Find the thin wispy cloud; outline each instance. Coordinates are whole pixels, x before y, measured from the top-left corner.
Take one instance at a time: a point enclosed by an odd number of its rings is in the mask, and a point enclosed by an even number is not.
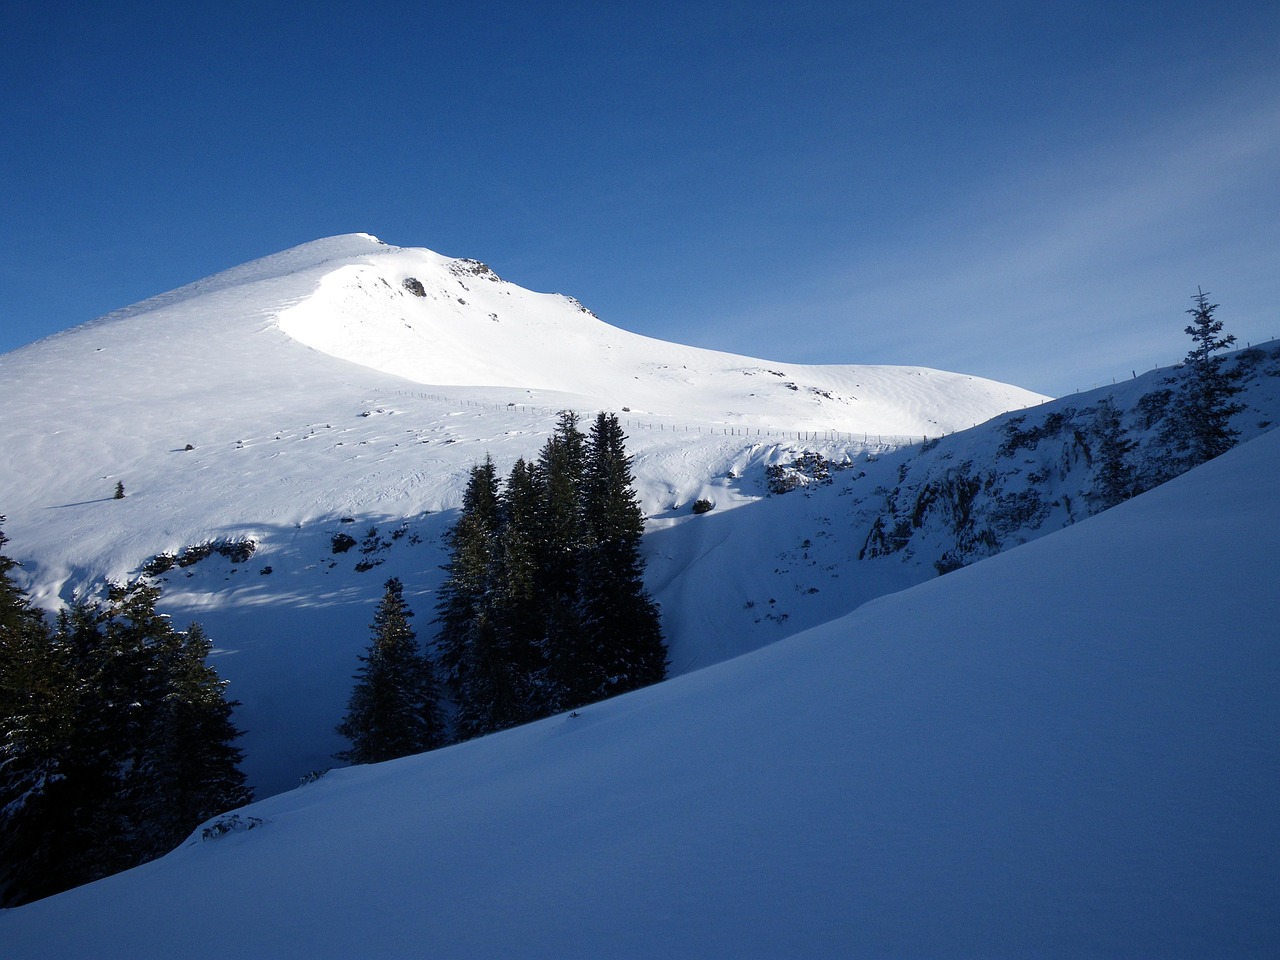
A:
[[[995,182],[915,225],[908,240],[883,247],[865,238],[846,249],[847,268],[806,306],[772,304],[751,322],[778,323],[784,313],[825,317],[821,334],[807,337],[801,326],[791,352],[844,359],[928,363],[1001,377],[1022,370],[1024,385],[1060,393],[1091,386],[1118,364],[1144,365],[1178,360],[1184,300],[1202,283],[1233,303],[1228,311],[1242,340],[1273,336],[1280,279],[1267,282],[1255,262],[1280,250],[1280,98],[1273,83],[1265,96],[1247,104],[1217,103],[1119,142],[1085,148],[1069,156],[1050,157],[1039,170],[1002,173]],[[1099,345],[1095,363],[1081,346],[1092,340]],[[1064,368],[1064,351],[1077,359]]]

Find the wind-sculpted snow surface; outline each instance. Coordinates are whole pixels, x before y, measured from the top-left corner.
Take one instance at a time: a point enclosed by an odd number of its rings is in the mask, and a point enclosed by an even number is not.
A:
[[[765,469],[812,449],[861,473],[878,453],[1045,399],[1011,386],[921,368],[789,365],[668,344],[611,328],[566,296],[532,293],[499,279],[483,265],[353,235],[321,240],[235,268],[0,357],[0,441],[9,465],[0,474],[0,508],[25,587],[47,608],[152,570],[165,593],[160,606],[182,625],[197,618],[216,644],[215,664],[240,702],[247,773],[260,796],[290,787],[346,745],[334,733],[384,580],[397,575],[427,639],[444,548],[469,468],[490,453],[504,475],[518,457],[535,457],[564,408],[621,415],[648,529],[649,584],[662,606],[674,672],[699,668],[847,612],[863,600],[920,580],[922,573],[901,563],[850,576],[846,520],[830,498],[768,498]],[[196,563],[176,562],[224,540],[253,543],[249,558],[212,554]],[[716,504],[707,517],[689,513],[697,498]],[[339,536],[353,537],[356,547],[335,553]]]
[[[1018,549],[866,605],[846,617],[742,657],[599,705],[452,748],[377,766],[336,771],[307,786],[246,808],[151,865],[0,915],[6,958],[295,957],[634,957],[1259,957],[1273,954],[1280,922],[1280,769],[1280,600],[1273,586],[1280,502],[1274,495],[1280,434],[1272,431],[1137,499]]]

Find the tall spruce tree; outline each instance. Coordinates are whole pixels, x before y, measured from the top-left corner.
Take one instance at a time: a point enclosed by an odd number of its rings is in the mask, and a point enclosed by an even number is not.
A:
[[[10,576],[18,564],[3,552],[7,538],[0,529],[0,906],[12,906],[64,888],[59,876],[65,839],[54,832],[65,821],[53,812],[65,790],[59,787],[73,724],[71,698],[75,688],[74,676],[52,642],[48,625]]]
[[[537,541],[540,505],[540,487],[534,466],[520,458],[512,468],[500,497],[501,519],[494,557],[492,612],[504,646],[531,687],[536,686],[544,665],[542,648],[543,624]]]
[[[472,676],[459,697],[458,736],[468,738],[530,721],[548,713],[542,641],[544,632],[543,608],[534,540],[539,508],[539,490],[533,467],[522,459],[515,464],[500,495],[500,523],[495,535],[489,588],[481,616],[472,635]]]
[[[192,623],[185,632],[171,634],[166,645],[166,687],[161,704],[157,781],[162,802],[158,806],[153,832],[157,856],[181,842],[194,826],[229,809],[252,801],[252,793],[240,768],[244,752],[233,744],[244,734],[233,723],[233,712],[241,703],[226,698],[228,683],[208,662],[213,646],[200,624]]]
[[[599,413],[591,430],[583,488],[583,513],[588,534],[581,575],[581,608],[584,633],[589,637],[595,665],[596,687],[581,692],[581,704],[658,682],[665,677],[667,660],[658,607],[643,585],[644,563],[640,548],[644,530],[644,516],[633,488],[632,464],[625,450],[625,436],[615,414]]]
[[[76,735],[80,684],[64,649],[51,643],[48,629],[41,634],[4,630],[5,661],[0,666],[0,684],[4,697],[0,752],[0,906],[14,906],[55,893],[91,878],[78,869],[82,840],[78,828],[85,799],[84,778],[78,775],[84,759]]]
[[[436,658],[445,681],[456,698],[461,688],[469,659],[468,653],[474,626],[484,607],[492,573],[494,541],[499,521],[498,481],[493,461],[487,457],[483,463],[471,469],[459,517],[445,538],[451,556],[444,568],[446,576],[440,588],[435,621],[439,626],[436,642]]]
[[[376,763],[436,748],[445,742],[444,724],[440,714],[438,688],[432,663],[420,649],[409,621],[413,614],[403,597],[403,586],[398,578],[386,580],[384,594],[374,617],[371,643],[355,678],[357,682],[349,699],[348,712],[336,730],[351,742],[352,747],[337,756],[352,763]]]
[[[1193,467],[1221,455],[1236,444],[1240,432],[1231,427],[1230,419],[1245,408],[1231,399],[1240,389],[1237,378],[1224,367],[1225,359],[1219,352],[1236,343],[1234,335],[1222,335],[1223,323],[1213,316],[1219,305],[1210,303],[1208,295],[1199,289],[1193,300],[1196,306],[1186,311],[1193,320],[1184,330],[1194,342],[1184,361],[1185,377],[1175,407],[1177,422],[1174,450],[1183,454],[1185,468]]]
[[[1106,398],[1099,405],[1092,431],[1097,445],[1097,466],[1095,486],[1092,497],[1099,510],[1108,509],[1134,496],[1136,491],[1136,469],[1131,456],[1139,444],[1124,431],[1120,413],[1110,399]]]
[[[535,472],[538,485],[540,506],[534,534],[542,612],[542,644],[545,661],[549,710],[567,709],[585,702],[602,681],[590,638],[583,629],[580,599],[582,566],[587,537],[581,492],[587,457],[586,437],[578,427],[579,419],[573,411],[561,411],[556,430],[540,453]]]

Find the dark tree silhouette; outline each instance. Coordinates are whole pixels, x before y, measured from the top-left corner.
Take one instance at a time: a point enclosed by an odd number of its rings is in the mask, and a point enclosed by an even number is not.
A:
[[[371,643],[355,678],[357,682],[349,699],[348,712],[336,730],[351,742],[352,747],[337,756],[352,763],[376,763],[432,749],[445,743],[444,726],[440,713],[438,688],[431,661],[419,648],[409,620],[413,615],[403,597],[403,586],[396,577],[385,582],[385,592],[374,617]]]
[[[1223,323],[1213,316],[1219,305],[1210,303],[1207,294],[1199,290],[1193,298],[1195,306],[1187,311],[1193,321],[1184,329],[1194,342],[1184,361],[1185,377],[1175,403],[1173,448],[1184,460],[1184,468],[1193,467],[1221,455],[1236,444],[1240,433],[1230,426],[1230,419],[1245,408],[1231,400],[1240,390],[1237,377],[1224,367],[1225,357],[1219,352],[1235,344],[1234,335],[1222,335]]]

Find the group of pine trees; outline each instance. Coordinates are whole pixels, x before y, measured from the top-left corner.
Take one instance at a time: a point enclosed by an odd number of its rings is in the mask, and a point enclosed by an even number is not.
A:
[[[230,720],[235,703],[224,698],[225,684],[206,660],[212,646],[197,624],[180,633],[155,609],[159,589],[143,582],[111,587],[105,603],[79,602],[66,607],[52,623],[28,601],[9,576],[16,563],[0,553],[0,906],[25,903],[153,859],[175,847],[202,821],[253,799],[239,767],[242,752],[232,744],[241,735]]]
[[[1245,408],[1232,399],[1239,391],[1239,368],[1228,369],[1223,351],[1235,343],[1234,335],[1223,335],[1223,322],[1213,315],[1218,308],[1202,290],[1193,297],[1194,306],[1186,311],[1193,319],[1184,329],[1193,342],[1177,374],[1166,381],[1176,389],[1158,391],[1167,399],[1161,414],[1162,424],[1157,435],[1156,455],[1140,465],[1135,459],[1140,444],[1125,431],[1120,412],[1108,397],[1100,403],[1092,431],[1096,444],[1096,480],[1092,497],[1099,509],[1106,509],[1225,453],[1238,442],[1239,434],[1230,421]]]
[[[639,546],[644,526],[617,417],[601,413],[588,436],[580,432],[576,415],[566,411],[536,463],[518,462],[501,490],[491,459],[472,470],[460,518],[449,536],[452,555],[438,608],[437,656],[455,711],[450,731],[433,659],[419,648],[399,579],[388,580],[340,731],[353,745],[339,757],[355,764],[383,761],[487,733],[656,682],[665,676],[666,656],[657,607],[645,590]],[[153,859],[176,846],[202,821],[253,799],[239,768],[241,757],[224,683],[207,661],[211,646],[198,624],[178,632],[156,608],[160,589],[144,581],[110,587],[105,602],[73,602],[52,621],[30,603],[9,575],[17,564],[0,553],[0,907],[25,903]]]
[[[447,537],[451,554],[436,609],[438,629],[434,660],[415,645],[399,580],[389,581],[340,731],[353,745],[341,758],[365,763],[431,748],[449,740],[466,740],[658,682],[665,677],[667,663],[658,607],[644,588],[640,545],[645,521],[636,496],[624,436],[616,415],[600,413],[587,436],[581,432],[577,415],[567,410],[535,462],[517,461],[503,485],[490,458],[471,469],[459,518]],[[443,722],[434,678],[437,667],[454,708],[451,734]]]

